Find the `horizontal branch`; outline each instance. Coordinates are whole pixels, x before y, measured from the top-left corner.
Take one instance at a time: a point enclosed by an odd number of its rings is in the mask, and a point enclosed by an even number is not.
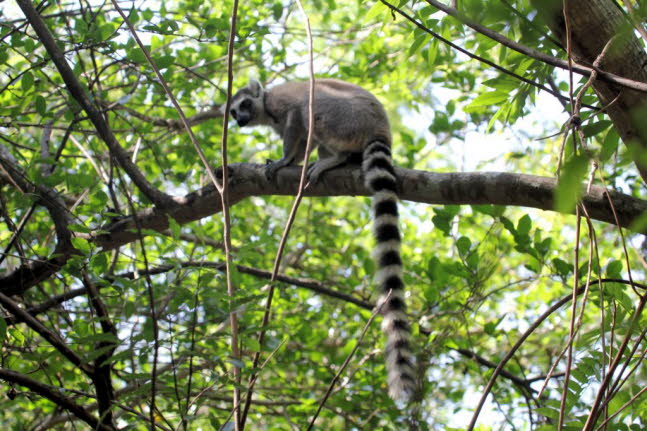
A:
[[[346,294],[327,287],[322,283],[316,280],[293,277],[280,274],[276,276],[277,281],[288,284],[307,289],[326,296],[336,298],[351,303],[368,310],[374,309],[374,304],[359,299],[351,295]],[[226,271],[224,262],[184,261],[177,264],[160,265],[147,271],[143,270],[138,270],[137,275],[133,272],[119,274],[118,277],[122,278],[133,279],[144,274],[154,275],[168,272],[179,267],[184,268],[211,268],[222,272]],[[273,273],[251,267],[240,265],[236,265],[237,270],[242,273],[252,275],[258,278],[270,280]]]
[[[450,349],[456,352],[463,356],[473,360],[479,364],[484,366],[488,368],[495,369],[498,364],[491,361],[481,356],[470,350],[461,348],[455,349],[452,348]],[[500,375],[509,380],[520,387],[530,392],[538,392],[531,387],[529,381],[523,378],[517,376],[512,373],[505,370],[501,370]]]
[[[110,110],[123,110],[134,117],[142,121],[150,123],[158,127],[164,127],[176,131],[184,130],[185,126],[179,119],[169,119],[158,117],[152,117],[144,114],[123,104],[115,103],[101,102],[101,104]],[[222,117],[221,106],[214,106],[214,107],[204,110],[186,118],[187,123],[191,126],[213,119]]]
[[[322,295],[342,300],[356,305],[369,311],[374,308],[374,304],[330,288],[323,283],[316,280],[294,277],[279,274],[276,278],[279,282],[297,287],[304,288]],[[52,308],[65,302],[88,293],[87,287],[81,287],[50,298],[42,303],[26,309],[24,315],[17,316],[12,314],[0,315],[6,322],[8,326],[12,326],[24,322],[26,316],[34,317]],[[169,272],[179,268],[211,268],[221,271],[225,271],[225,264],[221,262],[187,261],[174,264],[162,265],[151,268],[147,271],[143,269],[137,271],[137,275],[133,272],[119,273],[116,277],[134,279],[145,274],[154,275]],[[262,279],[270,280],[271,272],[247,266],[237,265],[238,271]],[[109,284],[97,284],[97,289],[109,286]],[[109,282],[112,279],[105,277]]]
[[[453,173],[439,173],[397,168],[400,200],[422,203],[445,205],[497,205],[526,207],[554,211],[554,195],[557,184],[556,179],[529,175],[495,172]],[[233,205],[250,196],[276,195],[293,196],[297,191],[301,169],[297,167],[283,168],[272,182],[266,179],[264,165],[241,163],[229,165],[230,173],[229,204]],[[185,196],[176,198],[177,206],[166,209],[158,207],[145,209],[137,214],[140,229],[162,232],[169,228],[168,219],[173,218],[180,224],[185,224],[216,214],[222,210],[221,201],[213,186],[209,185]],[[339,196],[369,196],[370,192],[364,187],[361,171],[355,166],[348,166],[324,174],[319,183],[306,188],[304,195],[308,197]],[[104,250],[113,249],[136,240],[139,231],[132,215],[121,218],[86,237]],[[612,201],[621,227],[628,228],[647,208],[647,202],[615,191],[610,191],[608,195]],[[609,204],[606,189],[594,185],[589,193],[583,192],[581,200],[591,218],[615,225],[613,210]],[[23,292],[34,283],[23,283],[18,277],[0,277],[0,291],[7,295],[15,295]]]
[[[554,212],[554,195],[557,184],[556,179],[529,175],[495,172],[451,173],[439,173],[397,168],[401,200],[421,203],[445,205],[497,205],[535,208]],[[251,196],[274,195],[295,195],[299,183],[300,167],[283,168],[272,182],[266,179],[263,165],[241,163],[230,165],[230,195],[229,200],[231,205]],[[180,225],[210,216],[223,210],[215,188],[211,185],[177,199],[179,206],[168,210],[153,208],[144,210],[137,215],[141,228],[162,231],[168,228],[168,217],[174,218]],[[304,195],[310,197],[355,195],[370,196],[369,192],[364,186],[360,170],[355,166],[348,166],[324,174],[319,183],[306,188]],[[125,217],[90,236],[102,249],[113,249],[133,241],[138,237],[133,217]],[[615,191],[610,191],[609,195],[614,205],[621,227],[628,228],[647,208],[647,202]],[[615,224],[613,212],[609,204],[606,189],[594,185],[589,193],[583,192],[582,201],[592,219]]]

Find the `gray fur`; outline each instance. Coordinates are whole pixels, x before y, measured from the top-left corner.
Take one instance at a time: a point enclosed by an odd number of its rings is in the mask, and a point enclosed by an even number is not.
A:
[[[354,84],[332,79],[317,79],[315,83],[313,148],[319,148],[319,160],[307,170],[310,183],[316,183],[323,173],[345,163],[352,154],[361,154],[363,159],[362,168],[366,186],[373,194],[375,248],[374,253],[378,266],[376,279],[381,295],[379,302],[384,317],[382,327],[387,337],[386,354],[389,394],[395,399],[404,399],[412,395],[416,383],[413,355],[410,348],[410,330],[407,322],[400,250],[400,235],[398,225],[396,181],[390,154],[391,136],[389,121],[382,104],[369,92]],[[283,157],[277,161],[269,162],[266,168],[267,177],[272,179],[280,168],[303,162],[308,132],[308,116],[309,82],[287,82],[265,91],[258,81],[250,80],[249,84],[237,92],[232,99],[231,113],[240,126],[269,125],[283,138]]]

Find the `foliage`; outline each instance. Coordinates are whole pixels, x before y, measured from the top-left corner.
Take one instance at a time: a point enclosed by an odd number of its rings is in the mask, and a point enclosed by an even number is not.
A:
[[[97,417],[98,382],[62,353],[60,345],[68,346],[84,363],[107,372],[115,393],[114,424],[125,429],[146,429],[152,419],[163,429],[231,429],[233,368],[241,367],[243,395],[252,373],[259,372],[247,425],[251,429],[306,429],[331,381],[358,341],[376,297],[371,281],[370,198],[352,197],[306,198],[289,235],[281,271],[293,281],[277,283],[269,329],[262,345],[258,341],[269,281],[248,269],[271,270],[293,197],[259,195],[231,206],[234,295],[229,297],[223,267],[223,219],[219,214],[186,224],[169,218],[168,230],[135,232],[140,238],[112,250],[103,250],[96,241],[103,229],[154,205],[116,162],[15,2],[0,8],[0,139],[26,182],[57,191],[69,216],[75,252],[58,271],[11,299],[61,341],[54,343],[3,306],[0,416],[4,429],[71,429],[79,425],[62,404],[7,376],[9,370],[46,385]],[[417,409],[395,404],[387,395],[379,324],[373,324],[322,410],[318,424],[324,429],[465,429],[493,369],[529,327],[552,305],[592,279],[614,280],[591,284],[572,311],[568,300],[531,333],[498,378],[478,422],[481,429],[556,429],[561,411],[565,413],[565,429],[581,429],[611,360],[629,336],[622,382],[608,406],[608,415],[620,411],[607,430],[642,429],[646,424],[645,318],[640,315],[639,291],[624,281],[644,279],[642,239],[613,226],[552,212],[484,204],[439,207],[402,202],[403,254],[418,364],[425,375]],[[389,111],[395,139],[394,158],[402,168],[456,172],[467,157],[480,168],[554,177],[561,162],[560,182],[555,199],[558,210],[572,211],[594,160],[606,185],[640,198],[646,189],[607,114],[584,107],[580,114],[588,149],[575,151],[571,136],[561,156],[562,136],[538,139],[559,132],[568,115],[541,121],[531,113],[555,99],[531,85],[457,51],[379,2],[316,0],[304,3],[313,27],[316,76],[341,78],[359,84],[375,93]],[[156,188],[179,197],[210,182],[160,82],[111,2],[40,2],[38,9],[79,82],[146,179]],[[119,2],[187,116],[216,111],[226,100],[227,45],[233,2],[165,1],[136,3]],[[269,85],[293,78],[307,79],[307,42],[301,16],[293,2],[253,0],[239,4],[234,57],[235,89],[253,75]],[[42,205],[43,196],[0,178],[2,277],[31,262],[58,257],[60,240],[51,211]],[[550,66],[494,42],[424,2],[401,2],[397,5],[425,28],[524,79],[569,94],[569,76]],[[460,0],[461,13],[527,47],[565,59],[565,55],[527,0],[491,2]],[[263,130],[244,131],[231,127],[227,147],[229,161],[261,163],[280,154],[276,136]],[[215,114],[205,121],[195,121],[191,128],[210,162],[221,161],[222,118]],[[475,134],[500,137],[495,158],[479,159]],[[567,346],[573,312],[578,329],[571,366],[560,355]],[[240,358],[233,357],[229,315],[237,311]],[[303,287],[313,281],[358,301],[335,298]],[[585,105],[600,105],[590,88],[581,99]],[[560,405],[565,369],[570,375],[564,406]],[[555,372],[542,395],[537,394],[553,363]],[[261,352],[261,370],[253,369],[253,353]],[[587,79],[575,75],[574,94]]]

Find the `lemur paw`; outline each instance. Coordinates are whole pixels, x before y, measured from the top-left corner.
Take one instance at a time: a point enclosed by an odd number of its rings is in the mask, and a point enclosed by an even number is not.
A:
[[[315,185],[319,180],[321,174],[324,171],[319,168],[317,163],[316,162],[308,166],[307,173],[307,180],[308,178],[310,184]]]
[[[271,180],[276,177],[276,174],[279,169],[283,167],[283,164],[279,163],[280,162],[270,160],[268,159],[266,163],[265,170],[265,175],[268,180]]]

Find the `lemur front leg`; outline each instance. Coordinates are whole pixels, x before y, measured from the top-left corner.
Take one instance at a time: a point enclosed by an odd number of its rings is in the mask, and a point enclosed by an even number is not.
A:
[[[303,160],[304,156],[306,143],[304,138],[305,132],[299,118],[299,114],[297,110],[292,110],[287,115],[284,131],[282,134],[283,140],[283,157],[277,161],[268,161],[265,170],[266,177],[270,179],[274,178],[278,170],[286,166],[291,165]]]

